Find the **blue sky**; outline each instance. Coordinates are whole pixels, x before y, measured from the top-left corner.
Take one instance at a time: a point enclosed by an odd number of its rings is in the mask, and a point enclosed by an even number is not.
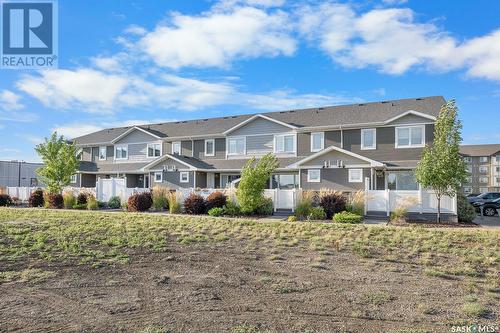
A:
[[[102,128],[122,126],[138,123],[155,122],[307,107],[436,95],[456,99],[461,111],[464,143],[500,143],[499,116],[500,86],[500,1],[441,1],[391,0],[344,2],[265,0],[182,1],[59,0],[59,68],[51,71],[30,71],[0,70],[0,159],[38,160],[32,148],[54,130],[70,138]]]

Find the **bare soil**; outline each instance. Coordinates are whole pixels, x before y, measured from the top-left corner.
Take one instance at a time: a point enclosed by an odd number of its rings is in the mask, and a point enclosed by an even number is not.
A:
[[[227,242],[184,245],[172,242],[166,252],[156,253],[139,252],[132,254],[130,263],[94,268],[89,265],[48,263],[40,261],[0,263],[2,271],[17,271],[31,267],[53,272],[55,276],[39,282],[6,282],[0,285],[0,331],[5,332],[450,332],[450,325],[461,323],[466,319],[461,311],[467,291],[462,277],[446,279],[424,275],[422,267],[409,263],[361,257],[351,252],[320,252],[302,248],[284,248],[240,240],[232,240]]]

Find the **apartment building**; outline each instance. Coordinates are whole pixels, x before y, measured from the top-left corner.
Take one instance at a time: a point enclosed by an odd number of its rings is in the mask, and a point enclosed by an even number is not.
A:
[[[465,194],[476,193],[481,193],[495,191],[500,191],[500,144],[483,144],[481,145],[463,145],[460,147],[460,151],[466,163],[469,174],[467,181],[463,184],[462,189]]]

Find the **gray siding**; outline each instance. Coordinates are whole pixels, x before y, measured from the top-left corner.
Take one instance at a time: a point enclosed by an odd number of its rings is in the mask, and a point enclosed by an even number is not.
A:
[[[234,136],[246,135],[265,134],[274,133],[287,132],[291,130],[290,128],[265,119],[260,118],[256,118],[256,119],[246,124],[230,133],[229,135]]]
[[[209,160],[212,159],[224,159],[226,155],[225,154],[225,138],[216,138],[215,141],[215,156],[205,156],[205,148],[204,144],[205,140],[195,140],[194,143],[194,157],[196,158]]]
[[[274,135],[273,134],[269,135],[248,136],[246,139],[246,148],[247,154],[264,154],[269,152],[273,152],[273,145]]]
[[[147,157],[147,144],[145,143],[140,143],[136,144],[129,144],[128,147],[128,160],[133,161],[141,160],[145,160]]]
[[[331,151],[316,158],[304,164],[306,166],[323,166],[325,160],[330,162],[332,166],[336,166],[337,160],[342,160],[344,165],[359,165],[361,164],[369,166],[369,163],[365,161],[337,151]]]
[[[187,140],[185,141],[181,141],[181,154],[187,156],[192,156],[192,142],[191,140]]]
[[[185,165],[179,162],[169,158],[165,160],[157,163],[150,167],[150,170],[155,171],[163,170],[163,167],[171,166],[175,166],[177,170],[184,170],[189,168]]]
[[[324,135],[325,139],[325,148],[331,146],[341,147],[341,131],[339,130],[335,131],[326,131]]]
[[[410,114],[400,118],[390,123],[392,125],[415,124],[419,124],[433,122],[432,120],[428,119],[415,115]]]
[[[86,187],[91,188],[96,186],[96,175],[92,174],[80,174],[77,176],[81,177],[81,187]]]
[[[92,148],[90,147],[85,147],[82,149],[81,160],[84,161],[92,161],[92,157],[91,154]]]
[[[297,133],[297,155],[300,156],[305,156],[310,155],[310,133]]]
[[[364,180],[365,177],[370,177],[370,169],[367,168],[363,169],[363,182],[359,183],[352,183],[348,182],[348,169],[335,169],[321,169],[321,182],[317,183],[307,182],[307,169],[301,170],[301,185],[303,189],[308,189],[319,190],[322,188],[327,188],[339,191],[346,192],[351,192],[359,190],[363,190],[365,185]]]
[[[195,174],[191,171],[189,171],[189,182],[187,183],[181,183],[180,180],[180,171],[177,171],[173,172],[163,172],[163,182],[161,183],[155,183],[154,180],[154,173],[150,173],[150,178],[152,182],[151,184],[154,186],[158,185],[168,187],[173,189],[178,188],[188,188],[193,187],[194,182],[193,174]]]
[[[206,188],[207,186],[207,174],[204,172],[196,172],[196,187],[202,188]]]
[[[148,134],[138,130],[135,130],[130,133],[126,136],[120,139],[116,144],[126,144],[130,143],[149,142],[158,141],[158,139]]]
[[[13,161],[0,161],[0,186],[18,187],[16,186],[26,187],[31,185],[31,178],[37,179],[36,169],[37,169],[43,166],[43,164],[36,163],[32,163]]]

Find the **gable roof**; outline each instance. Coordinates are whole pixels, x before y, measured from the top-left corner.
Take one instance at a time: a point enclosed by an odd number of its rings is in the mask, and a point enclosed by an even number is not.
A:
[[[301,160],[291,165],[291,167],[303,165],[305,163],[332,151],[336,151],[350,156],[367,162],[373,167],[380,167],[384,166],[384,164],[380,162],[373,160],[361,155],[352,152],[335,146],[331,146],[329,147],[324,149]]]
[[[500,151],[500,144],[482,144],[478,145],[461,145],[460,148],[460,152],[462,155],[473,156],[490,156],[495,154]]]
[[[161,132],[156,131],[149,129],[144,129],[138,126],[133,126],[128,129],[118,136],[111,140],[111,143],[114,143],[125,137],[129,134],[136,130],[140,131],[154,137],[158,139],[160,139],[164,137]]]
[[[177,138],[191,138],[213,136],[224,136],[226,132],[247,121],[258,116],[267,119],[271,119],[278,123],[285,124],[291,128],[302,129],[327,127],[336,128],[371,124],[376,125],[382,125],[389,120],[403,116],[410,111],[431,117],[436,117],[445,101],[442,96],[430,96],[432,97],[415,98],[376,102],[315,108],[263,113],[200,119],[136,126],[150,133],[154,133],[164,139]],[[91,145],[109,143],[116,138],[135,126],[105,129],[90,134],[75,138],[76,143],[82,145]]]
[[[261,114],[257,114],[243,121],[227,130],[222,133],[224,134],[228,134],[245,125],[248,123],[252,122],[254,120],[259,118],[267,120],[278,124],[292,129],[296,129],[297,127],[298,126],[291,125],[282,121],[277,120],[267,116]]]

